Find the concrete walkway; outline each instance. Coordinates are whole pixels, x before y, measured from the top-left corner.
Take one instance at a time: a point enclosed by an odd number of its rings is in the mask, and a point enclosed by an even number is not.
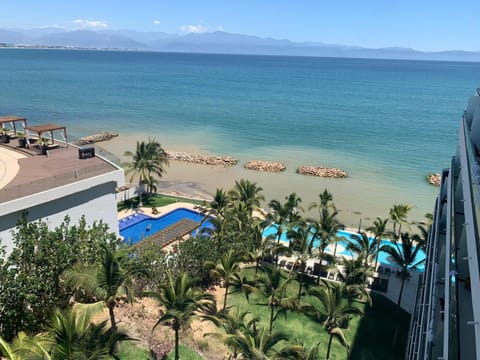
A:
[[[0,189],[5,186],[15,178],[20,169],[19,165],[18,160],[26,157],[26,156],[18,152],[10,150],[5,149],[4,147],[0,147]]]

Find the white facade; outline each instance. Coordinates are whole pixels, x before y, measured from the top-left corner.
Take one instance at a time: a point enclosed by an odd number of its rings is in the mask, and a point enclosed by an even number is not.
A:
[[[0,204],[0,238],[8,253],[13,247],[12,231],[15,230],[16,224],[24,211],[28,212],[27,221],[33,221],[42,219],[47,221],[51,230],[61,224],[66,216],[70,216],[71,224],[76,224],[84,214],[88,225],[100,220],[107,224],[112,232],[118,233],[117,206],[115,192],[117,187],[124,185],[124,173],[122,169],[112,164],[112,171],[96,176],[47,190],[9,201]]]

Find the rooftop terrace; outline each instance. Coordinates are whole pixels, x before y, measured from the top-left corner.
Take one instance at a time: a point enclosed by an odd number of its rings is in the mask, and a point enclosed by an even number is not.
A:
[[[0,150],[3,149],[23,154],[25,157],[18,159],[18,168],[12,164],[12,158],[5,160],[7,151],[4,151],[4,169],[10,176],[11,180],[7,183],[0,187],[0,203],[26,196],[100,175],[119,170],[117,167],[101,158],[95,156],[89,158],[79,159],[78,148],[73,146],[66,147],[63,145],[49,150],[48,155],[42,155],[41,150],[32,146],[28,149],[20,148],[17,139],[11,139],[10,143],[6,144],[0,143]]]

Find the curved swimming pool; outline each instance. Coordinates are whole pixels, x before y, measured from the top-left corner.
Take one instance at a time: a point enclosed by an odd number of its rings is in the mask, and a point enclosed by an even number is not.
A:
[[[204,218],[204,215],[192,210],[184,208],[178,208],[158,218],[154,218],[143,214],[132,215],[126,218],[119,220],[120,234],[125,240],[135,244],[147,237],[151,236],[159,232],[183,219],[188,219],[196,222],[201,223]],[[213,225],[208,221],[204,221],[195,232],[205,228],[212,228]]]
[[[348,242],[355,241],[352,237],[355,233],[342,230],[337,231],[337,236],[344,238],[337,243],[337,253],[345,257],[353,257],[353,253],[347,249]],[[378,257],[378,262],[382,264],[393,268],[398,267],[394,262],[390,260],[390,255],[380,250]],[[264,231],[263,236],[273,235],[277,232],[275,226],[271,226]],[[415,259],[415,263],[424,259],[425,259],[425,254],[423,250],[419,250]],[[287,243],[289,242],[285,232],[281,235],[281,241]],[[389,240],[383,239],[380,245],[390,245],[393,243]],[[417,266],[417,271],[424,272],[424,263]],[[330,245],[327,247],[327,251],[333,252],[334,248],[334,245]],[[314,247],[318,247],[318,240],[314,243]],[[369,239],[373,242],[373,237]]]

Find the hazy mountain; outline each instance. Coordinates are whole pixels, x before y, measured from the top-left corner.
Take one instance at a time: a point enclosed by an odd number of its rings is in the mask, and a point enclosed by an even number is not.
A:
[[[77,31],[57,33],[46,35],[38,38],[42,43],[42,45],[63,46],[90,48],[108,48],[127,49],[138,50],[147,48],[143,43],[136,41],[124,36],[111,34],[103,32],[95,32],[84,30],[77,30]]]
[[[284,39],[263,38],[249,35],[235,34],[219,31],[209,33],[178,35],[159,32],[142,32],[130,30],[105,30],[99,31],[83,30],[69,31],[59,28],[51,27],[38,29],[0,29],[0,43],[55,46],[63,46],[87,48],[102,48],[140,50],[207,53],[280,55],[336,57],[372,58],[391,59],[422,60],[467,61],[480,61],[480,52],[474,52],[455,50],[436,52],[423,52],[408,48],[396,47],[389,47],[376,49],[323,43],[319,42],[294,42]]]

